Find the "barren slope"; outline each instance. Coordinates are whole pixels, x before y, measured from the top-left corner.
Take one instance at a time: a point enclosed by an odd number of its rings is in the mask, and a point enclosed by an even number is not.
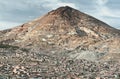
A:
[[[24,48],[32,49],[36,50],[43,50],[51,52],[52,51],[65,51],[63,50],[72,51],[74,54],[74,51],[79,50],[77,53],[80,53],[83,48],[85,52],[92,52],[93,56],[95,53],[95,58],[98,58],[96,57],[96,53],[97,51],[98,55],[102,53],[108,53],[113,52],[120,53],[119,50],[118,52],[119,47],[117,44],[117,43],[119,44],[118,40],[119,40],[120,31],[116,29],[111,27],[103,22],[96,19],[91,16],[88,15],[81,12],[70,7],[66,6],[67,7],[61,7],[48,13],[45,15],[30,22],[24,24],[18,27],[12,29],[8,31],[4,31],[0,33],[3,33],[1,37],[1,43],[4,44],[8,44]],[[118,42],[113,46],[109,46],[116,42]],[[114,49],[115,51],[111,50]],[[85,53],[84,53],[85,55],[87,54]],[[108,41],[111,40],[110,42]],[[86,57],[87,58],[89,55]]]

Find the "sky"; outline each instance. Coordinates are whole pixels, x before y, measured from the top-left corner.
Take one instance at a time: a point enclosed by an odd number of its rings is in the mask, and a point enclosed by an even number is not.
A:
[[[11,28],[22,24],[32,20],[41,16],[52,10],[57,8],[61,6],[69,6],[79,10],[80,11],[95,17],[96,18],[103,21],[113,27],[120,29],[120,0],[0,0],[0,30]]]

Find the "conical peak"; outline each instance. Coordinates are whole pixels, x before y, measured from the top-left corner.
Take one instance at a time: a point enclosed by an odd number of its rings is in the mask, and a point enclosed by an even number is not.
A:
[[[63,6],[65,7],[60,7],[55,10],[51,11],[50,14],[58,15],[69,14],[74,11],[76,10],[68,6]]]
[[[56,10],[62,10],[63,8],[63,10],[74,9],[71,7],[67,6],[63,6],[61,7],[60,7]]]
[[[70,23],[72,25],[77,24],[78,20],[81,20],[77,18],[80,18],[80,15],[83,14],[83,13],[75,9],[68,6],[62,6],[64,7],[60,7],[55,10],[52,11],[47,14],[51,16],[51,15],[55,16],[53,15],[57,16],[55,15],[62,17],[60,18],[64,18],[62,19],[68,21],[68,23]],[[73,21],[74,21],[74,22],[73,23]]]

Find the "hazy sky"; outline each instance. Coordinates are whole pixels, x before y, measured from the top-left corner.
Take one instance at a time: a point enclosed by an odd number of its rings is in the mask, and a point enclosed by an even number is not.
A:
[[[70,6],[79,10],[86,13],[91,15],[105,22],[114,27],[119,28],[120,28],[120,0],[0,0],[0,29],[4,29],[19,25],[34,19],[37,18],[46,13],[61,6]]]

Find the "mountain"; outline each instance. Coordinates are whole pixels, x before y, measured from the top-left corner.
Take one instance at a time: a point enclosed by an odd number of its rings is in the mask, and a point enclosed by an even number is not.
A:
[[[68,6],[64,6],[66,7],[61,7],[55,10],[53,10],[49,12],[43,16],[34,20],[17,27],[10,29],[2,31],[0,31],[0,50],[1,54],[0,58],[1,63],[8,63],[10,64],[19,66],[18,69],[22,65],[26,66],[33,67],[33,68],[39,66],[38,64],[41,64],[39,65],[44,66],[46,65],[48,69],[49,67],[47,66],[54,64],[56,62],[60,64],[63,60],[65,58],[72,61],[70,61],[70,62],[82,60],[84,62],[89,61],[94,62],[99,61],[97,62],[114,61],[119,61],[120,59],[120,31],[97,19],[91,16],[72,8]],[[46,76],[49,76],[50,78],[50,74]],[[43,69],[47,69],[45,68],[43,67]],[[66,63],[67,62],[62,62],[64,63]],[[17,74],[17,70],[16,73],[14,74]]]
[[[45,15],[30,22],[24,24],[18,27],[14,28],[7,32],[8,31],[4,31],[4,35],[2,39],[1,43],[9,44],[22,47],[25,48],[31,49],[31,47],[34,49],[41,49],[45,50],[47,49],[50,53],[50,49],[52,52],[54,47],[56,51],[60,49],[61,50],[76,51],[76,47],[78,49],[87,49],[90,51],[95,51],[94,47],[98,51],[97,49],[101,49],[99,52],[106,52],[102,49],[104,49],[108,50],[107,52],[112,50],[113,48],[111,48],[108,46],[105,49],[103,44],[108,43],[106,44],[110,43],[108,42],[113,40],[120,35],[120,31],[106,24],[105,23],[94,18],[93,17],[83,13],[70,7],[66,6],[67,7],[61,7],[48,13]],[[114,48],[115,49],[116,49],[116,45]],[[111,43],[113,42],[109,42]],[[106,43],[103,43],[104,42]],[[102,44],[99,44],[100,43]],[[99,46],[100,45],[102,46]],[[102,50],[104,51],[101,51]]]

